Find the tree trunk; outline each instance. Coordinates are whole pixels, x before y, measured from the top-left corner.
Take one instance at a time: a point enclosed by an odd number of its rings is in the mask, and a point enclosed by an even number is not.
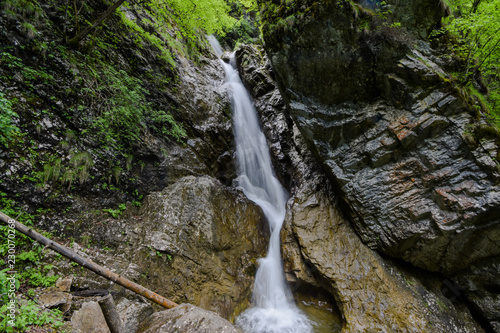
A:
[[[179,305],[127,279],[122,277],[106,268],[95,263],[90,260],[86,259],[65,247],[47,238],[30,228],[20,223],[1,212],[0,213],[0,221],[14,228],[20,232],[75,262],[105,278],[114,282],[134,292],[139,294],[156,303],[166,308],[171,308]]]
[[[81,33],[79,33],[74,37],[70,40],[68,42],[69,45],[73,45],[74,46],[76,45],[83,39],[92,32],[107,19],[108,16],[112,13],[120,6],[126,1],[124,0],[118,0],[111,6],[96,20],[92,23],[92,25],[83,30]]]
[[[475,14],[476,13],[481,2],[481,0],[474,0],[471,10],[471,12]]]

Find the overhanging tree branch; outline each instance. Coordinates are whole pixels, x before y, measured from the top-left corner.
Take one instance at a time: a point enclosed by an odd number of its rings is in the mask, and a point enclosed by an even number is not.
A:
[[[72,45],[76,45],[83,39],[92,32],[106,20],[108,16],[112,13],[126,1],[127,0],[118,0],[111,6],[97,19],[93,22],[91,26],[88,27],[80,33],[79,33],[74,37],[70,40],[69,39],[68,44]]]
[[[487,54],[483,59],[482,61],[477,67],[476,71],[478,71],[481,67],[492,54],[495,49],[500,45],[500,38],[499,38],[492,48],[491,48]]]

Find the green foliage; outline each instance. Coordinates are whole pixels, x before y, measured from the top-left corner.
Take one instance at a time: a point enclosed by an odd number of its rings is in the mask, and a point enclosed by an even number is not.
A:
[[[161,134],[168,135],[172,137],[179,142],[183,142],[183,140],[187,135],[186,131],[183,128],[179,123],[177,123],[171,114],[168,114],[164,111],[161,110],[157,111],[151,111],[151,118],[154,123],[154,129]]]
[[[21,279],[22,279],[31,286],[38,287],[42,286],[43,287],[48,287],[53,286],[58,279],[59,279],[59,275],[47,276],[46,270],[43,271],[38,269],[31,269],[27,270],[20,275]]]
[[[28,252],[23,252],[18,255],[17,258],[18,260],[25,261],[29,261],[33,263],[36,263],[39,259],[39,254],[33,251],[26,251]]]
[[[37,27],[43,26],[46,18],[45,12],[36,0],[3,0],[1,6],[6,16],[10,20],[20,22],[21,31],[28,40],[33,39],[37,34]]]
[[[153,33],[145,31],[143,27],[139,25],[136,21],[128,18],[125,12],[120,12],[122,18],[122,22],[132,31],[137,34],[136,42],[142,42],[146,40],[152,45],[156,46],[160,50],[161,54],[160,58],[162,59],[171,66],[174,67],[176,66],[174,59],[170,50],[167,46],[169,45],[174,47],[179,53],[183,53],[183,49],[176,42],[175,38],[172,38],[165,27],[165,25],[157,24]],[[164,41],[167,40],[167,43]]]
[[[258,7],[256,0],[230,0],[229,3],[231,4],[235,4],[238,6],[240,5],[246,8],[246,10],[251,11],[255,11],[259,8]]]
[[[6,98],[4,93],[0,91],[0,146],[8,147],[10,142],[14,139],[15,136],[19,134],[19,128],[13,124],[14,119],[18,117],[17,113],[12,109],[12,102]]]
[[[23,79],[23,83],[33,92],[35,83],[43,83],[47,84],[54,80],[53,76],[49,74],[41,67],[35,68],[25,65],[21,59],[13,55],[8,52],[0,52],[0,65],[7,67],[12,73],[21,73]],[[2,79],[12,79],[12,77],[8,76],[1,76]]]
[[[95,70],[91,72],[92,77],[84,78],[86,86],[82,90],[90,104],[97,112],[94,119],[91,120],[91,125],[105,143],[110,146],[116,148],[120,148],[120,144],[124,142],[137,141],[143,130],[142,114],[147,107],[145,89],[142,88],[140,80],[129,75],[124,70],[117,70],[113,67],[101,63]]]
[[[176,122],[172,116],[163,111],[153,109],[147,98],[149,92],[144,88],[141,80],[122,70],[118,70],[100,60],[96,60],[96,67],[89,71],[90,75],[82,77],[82,82],[84,86],[82,90],[84,100],[95,112],[93,117],[89,118],[89,125],[91,130],[96,133],[104,145],[123,152],[130,146],[144,137],[149,123],[155,131],[169,136],[180,142],[186,135],[182,125]],[[86,112],[87,107],[82,105],[74,111],[80,114]],[[115,176],[117,183],[119,177]]]
[[[196,30],[200,29],[209,34],[218,33],[216,34],[224,35],[226,29],[232,26],[237,21],[228,14],[230,8],[225,0],[193,0],[189,1],[181,0],[151,0],[151,4],[154,12],[165,14],[169,11],[175,18],[180,27],[183,37],[191,39],[196,39]]]
[[[123,212],[127,209],[126,204],[120,204],[118,208],[119,209],[103,209],[103,212],[109,213],[113,218],[118,218],[122,216]]]
[[[117,70],[101,61],[98,61],[90,76],[82,78],[84,86],[82,91],[87,102],[96,112],[93,118],[89,119],[89,126],[99,137],[105,145],[124,152],[126,146],[130,146],[145,136],[148,123],[157,133],[167,135],[180,142],[186,137],[186,133],[181,124],[175,121],[171,115],[162,110],[155,110],[148,101],[147,97],[149,93],[142,85],[142,81],[138,78],[132,76],[122,70]],[[87,108],[83,106],[75,111],[79,113],[84,113]]]
[[[62,158],[56,155],[50,154],[44,156],[43,166],[43,170],[38,177],[40,180],[39,186],[43,186],[49,182],[59,183],[65,186],[66,184],[69,189],[77,179],[80,185],[82,185],[87,181],[90,175],[90,171],[94,163],[89,152],[81,152],[77,150],[73,150],[67,155],[68,162],[63,163]],[[33,178],[37,181],[37,176]]]
[[[14,217],[20,222],[28,226],[32,226],[33,222],[34,216],[30,214],[24,212],[20,214],[19,212],[20,210],[15,201],[11,197],[10,199],[8,194],[0,191],[0,211],[9,216]],[[0,240],[3,240],[3,237],[8,233],[0,233]],[[21,238],[28,239],[27,237],[21,234]],[[0,228],[4,227],[7,228],[5,225],[0,225]],[[0,251],[0,255],[4,255],[4,253]],[[17,234],[16,237],[17,239]]]
[[[495,123],[500,127],[500,70],[499,66],[500,60],[500,0],[481,0],[477,1],[463,0],[448,0],[454,15],[444,19],[444,27],[433,33],[433,36],[439,36],[445,33],[450,36],[452,40],[451,47],[453,52],[464,65],[463,71],[456,77],[467,86],[471,84],[478,71],[481,71],[489,89],[489,93],[486,103],[490,110],[491,116]]]
[[[231,8],[230,15],[234,17],[237,21],[225,31],[226,35],[224,37],[219,35],[217,36],[222,45],[234,50],[239,44],[256,44],[260,43],[259,34],[260,33],[259,28],[260,16],[255,1],[236,1],[229,1]]]
[[[60,310],[54,309],[53,310],[43,309],[33,301],[27,301],[22,303],[16,312],[16,316],[13,328],[8,325],[8,316],[2,316],[0,323],[0,328],[5,332],[23,332],[30,326],[39,326],[50,325],[51,328],[57,329],[63,325],[63,314]],[[0,312],[7,313],[7,305],[3,305],[0,309]]]
[[[0,270],[0,300],[2,304],[6,304],[9,299],[8,294],[10,290],[11,281],[13,281],[9,278],[12,277],[6,272],[10,271],[10,268],[6,268],[2,270]],[[15,278],[14,284],[15,290],[18,290],[20,286],[19,280]]]
[[[15,270],[15,288],[17,294],[21,285],[28,295],[33,294],[32,289],[27,288],[40,286],[47,287],[52,286],[59,277],[58,275],[49,276],[48,272],[52,269],[51,265],[40,266],[43,248],[39,243],[34,243],[26,236],[16,231],[14,240],[16,253]],[[62,325],[63,315],[61,311],[44,309],[32,301],[26,301],[16,295],[15,297],[16,301],[15,307],[16,315],[14,324],[14,328],[8,325],[8,316],[2,316],[0,320],[0,330],[6,332],[23,332],[30,326],[37,326],[50,325],[50,327],[56,329]],[[15,217],[22,223],[26,225],[32,225],[33,216],[25,213],[19,215],[19,209],[13,199],[9,199],[7,194],[0,192],[0,210],[11,217]],[[0,310],[2,314],[7,313],[7,302],[9,294],[4,294],[10,290],[10,284],[9,275],[7,272],[11,269],[0,267],[0,295],[2,303]],[[8,227],[4,225],[0,225],[0,256],[5,257],[8,253]],[[3,266],[7,263],[3,259],[0,264]]]

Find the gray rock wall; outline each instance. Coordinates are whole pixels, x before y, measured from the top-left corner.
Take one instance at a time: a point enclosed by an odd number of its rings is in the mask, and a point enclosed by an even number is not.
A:
[[[343,317],[343,332],[375,331],[400,332],[482,332],[481,328],[475,323],[463,302],[451,302],[440,290],[443,278],[436,275],[426,275],[414,270],[405,269],[392,260],[384,258],[364,244],[341,209],[330,183],[320,165],[308,148],[306,141],[293,120],[289,118],[277,87],[272,78],[272,69],[262,50],[254,46],[242,46],[236,53],[239,70],[255,101],[269,145],[275,156],[275,166],[286,174],[281,178],[290,189],[291,197],[288,203],[288,211],[282,233],[285,269],[288,282],[299,294],[313,291],[330,294],[335,300]]]
[[[381,22],[381,15],[387,9],[368,7],[365,2],[299,1],[293,6],[280,6],[260,0],[263,15],[265,47],[273,66],[273,71],[290,116],[333,185],[333,191],[345,205],[343,210],[348,216],[361,239],[371,248],[393,257],[397,257],[425,270],[440,272],[461,285],[476,305],[482,318],[492,325],[499,319],[490,310],[498,298],[498,281],[491,282],[490,274],[500,274],[495,263],[500,253],[500,204],[499,171],[497,162],[498,142],[482,138],[475,129],[487,125],[483,117],[477,120],[472,100],[460,89],[456,87],[446,69],[449,63],[423,39],[446,12],[440,1],[415,1],[405,10],[395,10]],[[387,1],[389,8],[402,9],[403,2]],[[488,300],[479,301],[482,289]],[[394,22],[404,23],[399,28],[392,26]],[[290,24],[283,26],[282,19]]]

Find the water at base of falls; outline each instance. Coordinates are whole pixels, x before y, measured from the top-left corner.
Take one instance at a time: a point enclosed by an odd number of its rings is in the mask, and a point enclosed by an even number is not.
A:
[[[233,107],[237,162],[239,170],[238,184],[248,198],[253,201],[261,207],[269,223],[271,234],[267,256],[259,260],[259,267],[255,278],[252,301],[253,307],[242,313],[236,320],[236,324],[246,333],[312,333],[312,323],[302,311],[295,305],[293,298],[284,278],[280,249],[280,231],[285,217],[287,196],[282,186],[274,175],[266,139],[260,127],[256,111],[249,95],[242,83],[238,73],[231,64],[222,62],[226,73],[226,84],[230,92]],[[220,47],[214,37],[209,40],[216,53],[220,53]]]

